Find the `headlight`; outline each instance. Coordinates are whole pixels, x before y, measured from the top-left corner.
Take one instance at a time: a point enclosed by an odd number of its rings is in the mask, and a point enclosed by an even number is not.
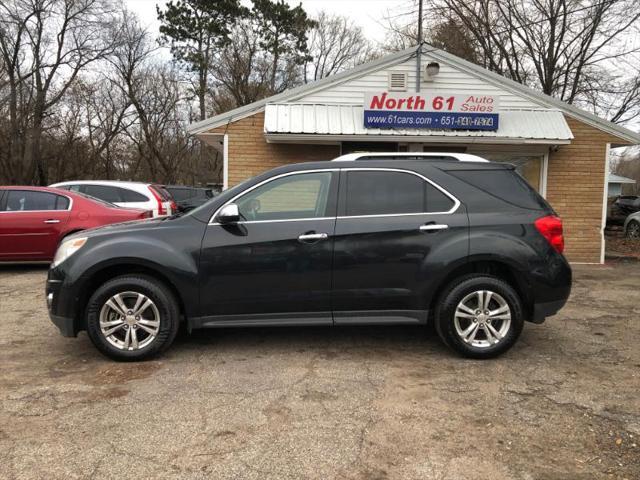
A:
[[[79,250],[87,241],[87,237],[77,237],[65,241],[59,246],[57,250],[52,264],[52,268],[56,267],[67,259]]]

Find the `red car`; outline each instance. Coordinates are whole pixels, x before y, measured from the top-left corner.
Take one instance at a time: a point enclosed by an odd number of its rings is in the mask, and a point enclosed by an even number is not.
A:
[[[75,193],[55,188],[41,187],[0,187],[0,261],[51,261],[60,242],[67,234],[103,225],[147,218],[152,214],[148,211],[122,208]]]

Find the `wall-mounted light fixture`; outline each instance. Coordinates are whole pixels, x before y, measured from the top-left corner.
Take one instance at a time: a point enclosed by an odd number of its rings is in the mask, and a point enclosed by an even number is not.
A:
[[[425,73],[426,75],[424,81],[433,81],[433,78],[438,75],[440,70],[440,66],[439,63],[435,62],[431,62],[429,63],[428,63],[425,69]]]

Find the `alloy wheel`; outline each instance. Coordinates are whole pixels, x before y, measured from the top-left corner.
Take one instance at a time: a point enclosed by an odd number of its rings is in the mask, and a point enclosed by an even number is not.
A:
[[[640,223],[639,223],[635,221],[631,221],[627,227],[627,237],[630,238],[636,239],[640,238]]]
[[[100,311],[99,318],[100,331],[106,340],[113,346],[121,350],[136,350],[143,349],[154,341],[158,334],[160,327],[160,314],[154,302],[147,296],[139,292],[125,291],[111,296],[103,305]]]
[[[459,302],[454,315],[454,324],[456,332],[463,342],[474,347],[487,348],[497,345],[505,338],[511,325],[511,310],[505,299],[497,293],[489,290],[478,290],[467,295]]]

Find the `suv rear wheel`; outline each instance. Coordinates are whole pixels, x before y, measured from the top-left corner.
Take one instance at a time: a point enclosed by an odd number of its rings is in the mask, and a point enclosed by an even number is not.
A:
[[[521,333],[524,322],[520,298],[513,288],[505,282],[495,277],[475,274],[457,279],[443,294],[437,306],[435,315],[436,329],[443,342],[465,356],[473,358],[491,358],[502,354],[514,344]]]
[[[94,345],[105,355],[115,360],[128,361],[144,360],[164,350],[173,342],[179,327],[179,313],[175,298],[165,285],[151,277],[139,275],[127,275],[115,278],[105,283],[96,290],[89,300],[87,308],[87,332]]]

